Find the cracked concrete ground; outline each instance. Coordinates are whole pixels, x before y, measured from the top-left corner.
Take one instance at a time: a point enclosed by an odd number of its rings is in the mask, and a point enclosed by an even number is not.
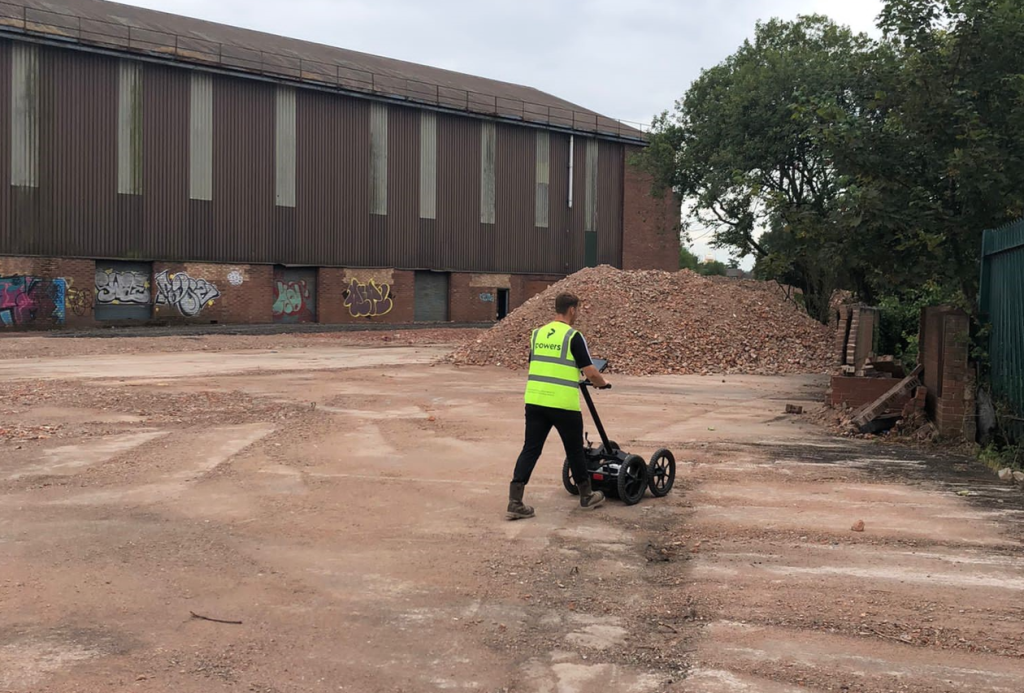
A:
[[[614,391],[597,393],[598,405],[613,438],[641,456],[667,444],[679,459],[677,486],[669,496],[628,507],[614,501],[592,513],[581,512],[560,484],[561,457],[554,437],[527,492],[538,518],[509,524],[503,518],[507,480],[522,437],[521,373],[431,365],[443,346],[367,347],[303,342],[290,348],[266,348],[254,337],[241,349],[204,353],[201,338],[194,349],[140,351],[106,356],[59,353],[0,364],[0,519],[0,691],[514,691],[523,693],[881,691],[1024,691],[1024,565],[1021,493],[964,459],[829,437],[803,419],[783,415],[787,402],[813,407],[824,387],[819,377],[616,377]]]

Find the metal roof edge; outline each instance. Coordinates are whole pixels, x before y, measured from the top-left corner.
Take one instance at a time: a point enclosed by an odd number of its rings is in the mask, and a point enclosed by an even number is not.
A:
[[[448,106],[412,97],[354,89],[317,80],[289,77],[283,74],[263,73],[237,66],[214,64],[200,60],[191,60],[186,57],[94,44],[77,37],[34,31],[6,24],[0,24],[0,37],[92,53],[147,62],[260,81],[283,84],[360,99],[388,103],[465,117],[563,133],[642,147],[649,145],[643,132],[612,118],[591,112],[585,114],[614,123],[637,133],[635,137],[605,130],[580,128],[552,122]]]

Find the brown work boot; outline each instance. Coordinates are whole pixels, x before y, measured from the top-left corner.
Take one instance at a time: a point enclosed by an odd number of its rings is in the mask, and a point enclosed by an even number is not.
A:
[[[593,492],[590,477],[580,480],[577,485],[580,495],[580,506],[585,510],[590,510],[599,506],[605,501],[605,496],[603,492],[599,491],[594,491]]]
[[[509,502],[507,510],[507,519],[511,520],[526,519],[534,517],[535,513],[533,508],[524,504],[523,499],[526,484],[514,482],[510,484],[509,497]]]

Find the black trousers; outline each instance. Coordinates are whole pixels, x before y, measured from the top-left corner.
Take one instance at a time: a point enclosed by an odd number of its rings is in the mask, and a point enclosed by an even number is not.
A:
[[[565,410],[527,404],[525,408],[525,443],[516,463],[513,479],[514,483],[528,483],[552,427],[557,430],[561,438],[575,480],[586,478],[587,472],[583,446],[583,420],[581,412]]]

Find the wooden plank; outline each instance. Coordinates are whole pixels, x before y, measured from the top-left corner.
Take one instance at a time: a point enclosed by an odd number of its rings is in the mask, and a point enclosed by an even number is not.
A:
[[[863,407],[856,412],[851,419],[852,423],[860,429],[867,427],[870,422],[885,412],[892,400],[904,393],[910,388],[918,385],[918,378],[923,370],[923,365],[918,365],[909,375],[873,402]]]

